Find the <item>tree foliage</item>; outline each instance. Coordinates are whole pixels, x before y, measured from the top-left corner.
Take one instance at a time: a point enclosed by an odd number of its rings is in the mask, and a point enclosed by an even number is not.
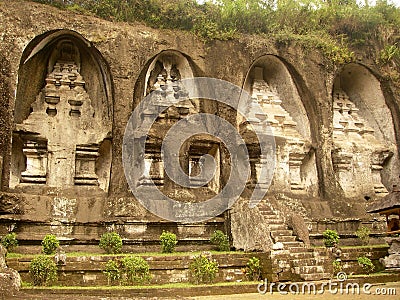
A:
[[[93,14],[102,18],[110,20],[129,22],[142,22],[151,27],[177,29],[191,31],[205,39],[230,39],[239,34],[259,34],[282,37],[307,44],[311,41],[326,53],[333,52],[331,58],[341,63],[351,58],[348,53],[344,53],[344,58],[339,51],[339,59],[335,46],[344,49],[353,45],[368,45],[373,41],[378,43],[382,49],[393,46],[398,48],[400,21],[400,9],[395,6],[388,0],[377,0],[375,5],[368,5],[368,0],[362,5],[355,0],[208,0],[204,1],[186,0],[61,0],[35,0],[39,2],[49,4],[84,13]]]

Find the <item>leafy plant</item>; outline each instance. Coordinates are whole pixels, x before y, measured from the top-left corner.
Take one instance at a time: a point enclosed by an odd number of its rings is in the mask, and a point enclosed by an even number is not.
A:
[[[191,279],[195,284],[206,283],[212,283],[215,278],[218,272],[218,263],[214,260],[209,259],[206,255],[202,254],[194,257],[192,262],[189,267],[190,275]]]
[[[323,234],[324,243],[326,247],[332,247],[336,244],[337,244],[339,240],[339,236],[337,232],[334,230],[332,230],[328,229],[324,231]]]
[[[362,266],[363,270],[368,274],[372,272],[375,268],[374,264],[372,262],[368,257],[364,256],[360,257],[358,257],[357,260],[359,265]]]
[[[164,230],[160,236],[161,249],[162,253],[172,253],[175,251],[175,247],[177,243],[177,239],[175,234]]]
[[[261,279],[261,266],[259,258],[253,257],[249,259],[246,265],[246,275],[249,280],[253,280],[255,281]]]
[[[16,233],[12,232],[14,233],[9,233],[2,238],[1,240],[1,244],[6,248],[8,252],[12,252],[18,245],[18,241],[17,238]]]
[[[123,283],[128,284],[142,284],[150,281],[151,277],[150,275],[149,266],[148,262],[141,257],[137,256],[131,256],[129,257],[125,257],[120,260],[121,266],[121,276]]]
[[[338,274],[337,273],[342,271],[342,265],[340,260],[335,260],[332,262],[333,270],[334,274]]]
[[[230,250],[229,239],[227,235],[225,234],[220,230],[215,230],[210,239],[210,242],[215,245],[217,246],[219,251],[228,251]]]
[[[59,241],[56,237],[55,235],[49,234],[45,236],[41,243],[42,247],[42,252],[45,254],[50,255],[55,254],[56,251],[59,246]]]
[[[400,59],[400,49],[397,44],[393,44],[395,45],[386,45],[380,52],[380,59],[383,63],[387,63],[393,60],[394,59]]]
[[[102,272],[106,275],[108,282],[108,284],[111,284],[112,282],[119,281],[121,278],[121,274],[118,263],[114,260],[110,260],[106,263],[105,267],[105,270]]]
[[[107,254],[113,254],[120,253],[122,248],[122,243],[123,245],[122,239],[118,233],[114,232],[107,232],[109,233],[104,233],[101,237],[99,243],[99,247],[104,250]]]
[[[371,232],[369,228],[364,226],[361,226],[355,233],[356,235],[361,241],[363,245],[368,245],[369,243],[370,238],[370,234]]]
[[[52,259],[48,257],[43,255],[39,255],[32,260],[29,266],[29,273],[35,286],[46,286],[50,285],[56,281],[57,281],[57,267],[55,263]]]

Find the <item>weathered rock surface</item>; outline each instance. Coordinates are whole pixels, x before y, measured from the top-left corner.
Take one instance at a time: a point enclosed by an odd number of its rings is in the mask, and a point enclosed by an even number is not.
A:
[[[304,220],[304,218],[300,215],[296,213],[292,213],[288,218],[287,221],[289,228],[291,228],[298,239],[304,243],[306,247],[310,247],[310,243],[309,232],[307,225]]]
[[[244,198],[240,198],[234,205],[231,211],[231,232],[233,240],[233,246],[237,249],[241,249],[245,251],[267,251],[271,250],[273,244],[268,226],[265,222],[257,207],[249,208],[248,203]]]
[[[0,214],[22,214],[23,212],[23,205],[24,199],[22,195],[19,195],[7,193],[0,193]]]
[[[7,267],[5,260],[6,251],[4,247],[0,244],[0,296],[4,299],[11,297],[18,293],[21,286],[21,279],[19,273],[15,270]]]

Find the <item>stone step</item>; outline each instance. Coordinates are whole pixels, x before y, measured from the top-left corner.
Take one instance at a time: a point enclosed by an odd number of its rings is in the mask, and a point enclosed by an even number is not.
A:
[[[301,253],[300,257],[296,255],[294,259],[292,259],[292,262],[293,266],[297,266],[314,265],[318,265],[320,264],[318,260],[316,260],[313,256],[308,253]]]
[[[292,268],[294,273],[299,274],[309,274],[322,273],[324,272],[324,268],[322,266],[318,265],[308,266],[309,265],[305,266],[297,266]]]
[[[301,259],[315,259],[314,254],[311,252],[291,252],[291,257],[296,260],[296,259],[300,260]]]
[[[283,223],[279,224],[273,224],[269,223],[268,226],[271,232],[272,231],[283,230],[287,230],[287,226],[284,224]]]
[[[292,255],[305,254],[309,255],[313,257],[314,257],[314,254],[312,250],[311,251],[302,245],[294,247],[290,247],[290,251]]]
[[[330,278],[331,276],[331,274],[322,272],[324,273],[318,273],[300,274],[300,276],[301,278],[306,281],[316,281]]]
[[[293,231],[291,230],[286,229],[283,229],[279,230],[271,230],[271,235],[272,237],[281,236],[289,236],[293,235]]]
[[[281,242],[285,244],[283,245],[287,245],[284,243],[290,242],[294,242],[296,240],[296,236],[290,235],[291,236],[283,235],[278,235],[274,237],[273,238],[275,242]]]
[[[286,241],[288,242],[283,242],[285,249],[290,249],[292,253],[292,249],[295,252],[308,252],[303,249],[307,249],[306,248],[302,242],[296,241]]]
[[[258,207],[260,212],[266,212],[271,214],[275,214],[273,210],[268,207],[260,205]]]
[[[265,223],[270,224],[284,224],[283,220],[278,218],[264,218],[265,222]]]
[[[283,219],[278,216],[274,215],[263,215],[263,219],[268,223],[271,220],[278,220],[279,222],[280,223],[285,224]]]
[[[308,266],[312,266],[321,265],[313,258],[302,258],[300,259],[294,259],[291,261],[293,266],[295,267]]]

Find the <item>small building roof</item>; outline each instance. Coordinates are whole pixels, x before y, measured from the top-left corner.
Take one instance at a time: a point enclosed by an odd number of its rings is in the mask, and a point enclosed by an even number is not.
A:
[[[378,213],[389,212],[395,210],[400,209],[400,189],[396,186],[394,186],[392,192],[385,196],[381,199],[376,201],[370,205],[367,209],[368,214],[369,213]]]

